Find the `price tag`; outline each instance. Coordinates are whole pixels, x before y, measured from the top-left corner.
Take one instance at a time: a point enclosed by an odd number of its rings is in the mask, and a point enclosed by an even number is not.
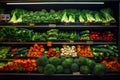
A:
[[[10,14],[0,14],[0,20],[10,20]]]
[[[80,75],[80,72],[73,72],[73,75]]]
[[[70,39],[70,43],[74,44],[73,43],[75,42],[71,40]]]
[[[34,23],[30,23],[29,26],[32,27],[36,25]]]
[[[49,24],[49,27],[56,27],[56,24]]]
[[[47,44],[47,46],[51,47],[52,46],[52,42],[50,41],[48,41]]]
[[[95,42],[91,41],[86,41],[86,44],[93,44]]]

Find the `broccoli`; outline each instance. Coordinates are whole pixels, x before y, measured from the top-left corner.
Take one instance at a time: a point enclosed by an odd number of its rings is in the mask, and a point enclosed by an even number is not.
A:
[[[83,66],[80,66],[80,73],[85,74],[89,74],[91,72],[89,67],[85,65],[81,65]]]
[[[47,75],[51,75],[55,73],[56,71],[56,70],[55,66],[51,64],[47,64],[44,69],[44,73]]]
[[[79,64],[82,65],[86,65],[87,63],[86,64],[87,58],[83,57],[79,57]]]
[[[73,62],[79,65],[80,65],[79,58],[75,58]]]
[[[86,64],[90,69],[94,70],[93,69],[96,63],[95,61],[88,59],[86,60]]]
[[[67,58],[62,62],[62,66],[65,68],[70,68],[71,65],[73,61],[72,58]]]
[[[39,73],[44,73],[44,67],[42,66],[38,66],[37,69]]]
[[[48,64],[48,58],[45,56],[40,56],[42,57],[38,57],[36,61],[37,65],[40,66],[46,66],[44,65]]]
[[[59,65],[56,67],[56,73],[62,73],[63,71],[63,66]]]
[[[72,72],[76,72],[79,71],[79,67],[78,64],[74,63],[71,65],[71,70]]]
[[[50,57],[49,59],[49,63],[50,63],[56,66],[60,64],[61,64],[61,62],[60,58],[59,58],[55,56],[54,57]]]
[[[93,74],[100,76],[104,75],[108,70],[108,68],[103,64],[97,63],[94,68],[93,70]]]

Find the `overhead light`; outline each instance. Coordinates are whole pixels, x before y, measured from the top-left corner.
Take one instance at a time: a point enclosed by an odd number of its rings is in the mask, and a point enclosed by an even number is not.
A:
[[[25,5],[38,4],[104,4],[104,2],[26,2],[24,3],[7,3],[7,5]]]

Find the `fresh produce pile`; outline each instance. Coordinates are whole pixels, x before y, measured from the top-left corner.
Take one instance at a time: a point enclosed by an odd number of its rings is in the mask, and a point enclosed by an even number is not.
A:
[[[118,50],[116,45],[95,45],[97,46],[93,45],[95,46],[91,46],[92,51],[95,59],[100,59],[101,60],[105,58],[113,59],[114,57],[118,57]]]
[[[115,36],[112,32],[108,31],[102,32],[96,32],[88,30],[84,30],[78,33],[74,31],[70,32],[59,31],[59,29],[52,29],[48,30],[45,32],[44,33],[40,32],[35,32],[32,30],[27,29],[23,28],[18,28],[14,27],[10,26],[12,27],[5,27],[0,29],[0,41],[16,41],[20,42],[33,41],[51,41],[62,40],[66,40],[64,41],[69,40],[67,41],[73,40],[71,41],[78,40],[105,40],[103,41],[110,40],[114,40]]]
[[[0,71],[23,71],[27,72],[36,71],[37,70],[37,66],[36,61],[35,59],[14,59],[14,60],[9,62],[5,64],[1,67],[0,66]]]
[[[86,45],[77,45],[77,51],[79,56],[89,57],[93,57],[93,54],[91,49],[90,46]]]
[[[42,56],[44,52],[45,49],[43,45],[38,45],[36,42],[32,48],[31,46],[27,54],[27,57],[35,57]]]
[[[81,10],[73,9],[68,9],[60,10],[56,11],[52,9],[48,10],[48,11],[44,9],[37,11],[29,11],[22,9],[15,9],[11,11],[11,18],[9,22],[12,23],[55,23],[59,22],[64,23],[73,23],[77,22],[84,23],[115,23],[116,21],[114,17],[113,18],[113,13],[111,9],[109,8],[104,8],[106,9],[101,9],[100,11],[84,10],[86,9]]]
[[[77,57],[78,55],[77,50],[76,52],[76,47],[75,46],[63,45],[64,46],[60,49],[61,53],[61,56],[68,57]]]
[[[73,58],[59,57],[61,58],[56,57],[52,57],[48,58],[43,56],[44,57],[41,57],[37,58],[37,67],[38,67],[37,69],[39,73],[43,73],[47,75],[58,74],[70,74],[76,72],[80,72],[80,74],[91,74],[100,75],[98,76],[104,75],[107,71],[107,67],[103,64],[97,63],[90,59],[82,57],[78,58]]]
[[[59,47],[54,47],[56,48],[49,48],[48,51],[45,52],[45,55],[47,55],[47,57],[55,57],[53,56],[59,57],[60,55],[60,51]]]
[[[11,51],[6,54],[7,57],[26,57],[28,50],[26,47],[21,47],[23,48],[12,48]]]
[[[93,57],[94,59],[101,60],[106,59],[104,58],[112,59],[116,57],[118,57],[118,49],[116,45],[90,45],[92,46],[88,45],[64,45],[61,47],[47,47],[43,45],[38,45],[36,42],[34,45],[29,48],[25,47],[12,47],[14,48],[3,46],[5,47],[0,47],[0,58],[4,58],[17,57],[38,57],[43,56],[52,57],[56,56],[57,57],[82,57],[80,56],[87,57]]]
[[[118,62],[118,58],[114,58],[112,61],[102,60],[101,63],[106,65],[108,68],[110,72],[116,72],[120,71],[120,63]]]
[[[1,46],[0,49],[0,59],[3,59],[7,57],[7,53],[10,51],[11,47]]]

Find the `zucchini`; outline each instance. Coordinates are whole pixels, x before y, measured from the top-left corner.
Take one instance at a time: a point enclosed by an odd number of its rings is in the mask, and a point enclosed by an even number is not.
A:
[[[27,49],[26,47],[21,47],[23,48],[19,48],[18,47],[17,52],[20,52]]]

